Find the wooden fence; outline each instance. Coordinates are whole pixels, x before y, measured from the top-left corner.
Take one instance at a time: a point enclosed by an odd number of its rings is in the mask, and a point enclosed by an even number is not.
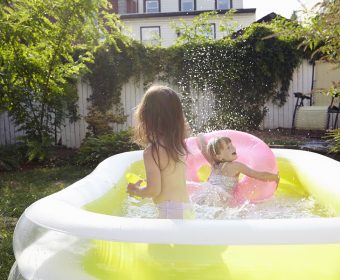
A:
[[[306,61],[304,61],[295,71],[290,86],[288,99],[284,106],[280,107],[270,102],[266,105],[268,112],[261,126],[262,129],[287,128],[291,128],[293,114],[295,103],[294,92],[310,93],[311,89],[313,76],[313,66]],[[88,100],[91,94],[91,86],[81,81],[78,85],[78,90],[79,98],[78,103],[80,119],[76,122],[71,122],[67,119],[64,125],[58,133],[58,139],[61,138],[62,144],[73,149],[79,147],[87,132],[87,125],[85,118],[88,112]],[[126,123],[114,125],[114,130],[118,131],[132,126],[132,116],[134,109],[141,99],[145,90],[142,82],[129,82],[122,87],[121,100],[127,119]],[[24,133],[17,130],[11,121],[7,113],[0,113],[0,145],[15,143],[17,137]],[[205,111],[211,113],[212,96],[206,94],[202,95],[193,103],[194,111],[199,112]],[[203,122],[202,116],[198,115],[197,122]]]

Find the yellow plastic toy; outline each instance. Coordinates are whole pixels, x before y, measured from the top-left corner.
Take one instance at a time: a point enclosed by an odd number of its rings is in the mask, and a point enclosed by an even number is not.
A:
[[[198,169],[197,174],[198,178],[200,182],[206,182],[208,179],[211,173],[211,169],[210,165],[206,164],[204,165],[203,165]]]
[[[127,173],[126,176],[126,181],[127,179],[128,183],[135,184],[139,181],[141,181],[143,182],[139,185],[143,187],[146,186],[146,183],[144,179],[137,175],[133,173]]]

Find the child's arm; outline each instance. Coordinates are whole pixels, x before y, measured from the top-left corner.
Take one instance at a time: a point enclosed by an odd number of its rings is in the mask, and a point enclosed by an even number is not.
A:
[[[197,135],[196,141],[199,148],[202,154],[207,161],[211,164],[213,164],[213,161],[207,150],[207,143],[205,139],[203,134],[201,133]]]
[[[151,148],[148,148],[144,151],[143,156],[146,172],[147,184],[144,188],[139,188],[139,184],[140,185],[142,181],[140,181],[135,184],[128,184],[127,191],[129,195],[143,197],[148,197],[153,198],[158,196],[161,192],[161,175],[160,170],[158,166],[152,156],[152,153]]]
[[[239,162],[235,162],[234,161],[233,166],[235,169],[236,173],[241,173],[249,177],[264,181],[274,181],[278,183],[280,179],[279,174],[273,174],[275,173],[257,171],[248,167],[248,166]]]

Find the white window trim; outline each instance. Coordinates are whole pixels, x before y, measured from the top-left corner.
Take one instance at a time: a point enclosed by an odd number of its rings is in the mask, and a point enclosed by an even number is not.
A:
[[[157,27],[158,31],[158,35],[160,40],[161,38],[161,30],[160,26],[141,26],[140,29],[140,40],[143,44],[144,43],[150,42],[150,44],[154,44],[150,41],[152,41],[152,39],[147,40],[143,39],[143,28],[144,30],[149,28],[150,30],[151,28],[156,29]],[[159,42],[161,41],[157,42],[157,43],[161,43]]]
[[[192,10],[188,10],[188,11],[187,10],[183,10],[183,2],[185,1],[189,1],[187,0],[179,0],[179,10],[185,12],[192,11],[195,11],[196,9],[196,0],[191,0],[193,5],[193,9]]]
[[[158,3],[158,11],[156,13],[159,12],[161,12],[161,4],[160,0],[144,0],[144,13],[155,13],[155,12],[156,11],[148,12],[147,8],[147,4],[149,1],[153,1]]]

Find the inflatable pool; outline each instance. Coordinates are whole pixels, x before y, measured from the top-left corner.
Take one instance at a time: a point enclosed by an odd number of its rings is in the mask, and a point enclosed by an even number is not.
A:
[[[130,172],[142,175],[142,151],[119,154],[106,159],[88,176],[59,192],[38,201],[25,210],[18,222],[14,234],[13,246],[16,260],[8,279],[45,280],[70,279],[74,280],[117,279],[121,280],[186,279],[223,279],[248,280],[279,279],[340,280],[340,183],[339,179],[340,163],[324,156],[310,152],[293,150],[273,150],[280,171],[281,179],[277,193],[288,196],[313,197],[321,204],[334,213],[335,217],[288,219],[187,220],[150,219],[122,217],[122,205],[127,198],[125,190],[127,185],[125,173]]]

